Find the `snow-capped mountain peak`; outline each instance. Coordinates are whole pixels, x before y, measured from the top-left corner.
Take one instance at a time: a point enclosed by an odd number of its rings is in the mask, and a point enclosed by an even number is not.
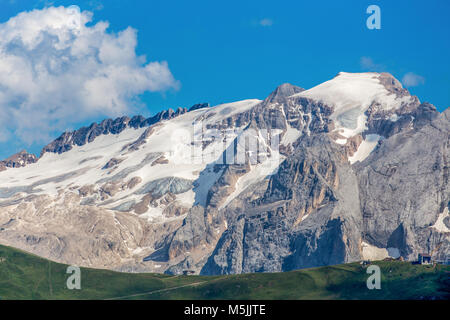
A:
[[[335,121],[335,128],[340,134],[346,138],[350,138],[362,132],[367,129],[366,124],[367,118],[366,113],[371,106],[376,106],[377,110],[392,114],[403,106],[416,102],[416,98],[411,96],[403,91],[401,95],[389,88],[394,86],[388,86],[388,80],[393,78],[390,74],[384,73],[354,73],[340,72],[335,78],[318,85],[308,90],[295,94],[294,97],[304,97],[321,102],[333,108],[331,119]],[[395,88],[400,85],[397,80]]]
[[[334,107],[334,113],[338,115],[346,112],[352,109],[358,108],[363,111],[367,110],[370,105],[374,103],[379,103],[384,110],[396,109],[409,100],[409,96],[405,97],[401,97],[389,91],[384,84],[384,80],[388,78],[393,78],[391,75],[371,72],[365,73],[354,73],[340,72],[335,78],[318,85],[308,90],[303,91],[294,95],[309,98],[320,101]]]

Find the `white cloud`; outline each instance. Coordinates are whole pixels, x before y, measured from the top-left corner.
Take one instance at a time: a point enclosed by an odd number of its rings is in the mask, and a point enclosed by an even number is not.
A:
[[[104,116],[116,116],[129,113],[133,110],[137,96],[147,91],[161,92],[171,89],[177,89],[178,83],[171,73],[166,62],[146,62],[144,57],[136,55],[137,36],[135,29],[129,27],[118,33],[108,32],[108,22],[85,25],[92,20],[92,13],[86,11],[80,12],[77,7],[50,7],[40,10],[35,10],[21,13],[0,25],[0,125],[3,130],[0,134],[0,140],[12,134],[27,143],[48,142],[51,132],[64,130],[73,124],[93,117]]]
[[[269,27],[273,25],[273,20],[268,18],[264,18],[259,21],[259,25],[265,27]]]
[[[384,70],[385,69],[383,65],[375,63],[371,57],[367,57],[365,56],[360,58],[360,64],[361,68],[368,71],[379,72]]]
[[[91,9],[92,10],[97,11],[105,9],[103,3],[99,0],[91,0],[87,2],[87,4]]]
[[[405,87],[412,87],[420,85],[425,83],[425,78],[419,75],[415,74],[411,72],[409,72],[405,74],[402,79],[402,82]]]

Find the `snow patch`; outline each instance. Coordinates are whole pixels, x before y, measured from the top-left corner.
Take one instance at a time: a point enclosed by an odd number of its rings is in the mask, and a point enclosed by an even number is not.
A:
[[[449,217],[449,212],[448,207],[446,207],[443,212],[439,214],[438,218],[432,228],[434,228],[438,231],[442,233],[446,233],[450,232],[450,229],[445,225],[444,220],[445,219],[448,217]]]
[[[358,161],[362,162],[362,161],[368,157],[370,153],[374,150],[378,143],[378,142],[381,138],[382,137],[376,134],[368,134],[365,140],[363,140],[357,150],[353,155],[348,158],[349,162],[352,164]]]
[[[337,144],[344,145],[347,143],[347,139],[336,139],[335,141]]]
[[[396,114],[395,113],[393,114],[389,117],[389,119],[392,123],[393,122],[397,122],[400,117]]]
[[[371,245],[368,243],[363,241],[362,244],[362,258],[365,260],[382,260],[387,257],[396,258],[400,257],[400,250],[397,248],[381,248]]]
[[[297,129],[292,127],[288,124],[287,123],[287,128],[285,133],[281,140],[281,144],[284,145],[286,145],[294,143],[301,135],[301,131],[300,131]]]

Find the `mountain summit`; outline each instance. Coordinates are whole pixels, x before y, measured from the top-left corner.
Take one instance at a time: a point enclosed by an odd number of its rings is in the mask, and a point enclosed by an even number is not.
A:
[[[0,171],[6,170],[7,167],[12,168],[23,167],[27,165],[28,164],[36,162],[37,160],[36,156],[27,152],[26,150],[23,150],[13,155],[2,161],[0,161]]]
[[[282,99],[284,99],[297,93],[299,93],[306,90],[302,88],[288,83],[284,83],[276,88],[268,97],[266,100],[267,101],[271,103],[276,102],[282,101]]]

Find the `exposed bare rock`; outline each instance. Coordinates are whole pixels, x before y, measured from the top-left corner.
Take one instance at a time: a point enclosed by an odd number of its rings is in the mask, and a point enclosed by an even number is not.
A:
[[[101,186],[101,187],[99,191],[103,199],[107,198],[109,195],[109,197],[113,197],[116,193],[123,189],[123,184],[122,184],[118,182],[108,182]]]
[[[188,210],[189,209],[184,206],[179,205],[181,204],[171,202],[173,203],[168,204],[164,210],[163,213],[164,216],[168,218],[177,217],[181,216],[187,213]]]
[[[76,194],[62,194],[60,204],[49,196],[38,196],[31,202],[25,202],[17,207],[8,207],[0,212],[0,233],[3,244],[10,245],[62,263],[92,266],[98,268],[107,268],[128,271],[158,271],[153,266],[142,262],[146,252],[137,255],[132,252],[140,246],[151,248],[155,241],[170,231],[172,227],[168,224],[159,227],[157,231],[143,220],[125,213],[116,212],[112,214],[108,211],[98,207],[77,205],[78,201]],[[14,222],[19,220],[23,221],[19,224]]]
[[[78,189],[80,197],[85,197],[89,196],[93,194],[95,189],[95,185],[91,184],[90,185],[86,185]]]
[[[214,208],[218,208],[231,193],[235,190],[235,186],[238,178],[246,173],[250,170],[248,163],[247,165],[224,165],[221,176],[213,185],[209,191],[207,197],[207,205]]]
[[[134,210],[136,214],[142,214],[148,211],[149,204],[151,200],[153,200],[151,193],[149,193],[142,198],[141,201],[134,206]]]
[[[397,248],[402,256],[408,259],[415,259],[418,252],[430,252],[440,244],[440,251],[436,253],[442,257],[450,250],[449,235],[430,227],[437,221],[439,215],[450,199],[450,141],[449,134],[450,122],[445,118],[445,114],[436,114],[433,121],[418,129],[406,130],[395,135],[384,141],[378,149],[366,159],[366,163],[355,166],[359,182],[360,190],[361,208],[364,224],[363,234],[365,239],[374,246],[387,248],[392,247]]]
[[[183,226],[176,232],[167,249],[167,257],[169,260],[173,260],[180,256],[183,256],[185,252],[190,251],[201,250],[207,246],[209,252],[218,240],[218,234],[214,231],[219,225],[218,221],[210,221],[207,216],[203,207],[199,206],[195,206],[189,210],[187,217],[183,220]]]
[[[265,101],[269,103],[280,102],[284,102],[288,97],[300,92],[306,90],[302,88],[288,83],[284,83],[276,88],[266,99]]]
[[[353,230],[358,224],[358,199],[353,196],[357,192],[356,179],[349,165],[342,157],[343,150],[336,145],[325,134],[312,138],[305,136],[296,147],[297,152],[282,163],[277,174],[272,176],[264,194],[260,198],[250,201],[242,198],[235,200],[242,203],[226,210],[228,229],[222,236],[214,252],[202,270],[204,274],[274,271],[286,270],[320,264],[330,264],[335,262],[355,259],[359,254],[356,244],[359,239]],[[353,241],[353,249],[347,252],[343,243],[339,247],[327,246],[327,242],[334,242],[337,246],[344,236]],[[317,247],[310,243],[309,235],[315,232],[316,236],[330,239]],[[298,260],[308,256],[309,260]],[[317,225],[323,226],[316,230]]]
[[[134,177],[132,178],[128,181],[126,186],[127,186],[128,189],[132,189],[138,185],[138,184],[142,182],[142,178],[140,177]]]
[[[410,94],[407,89],[403,88],[403,87],[399,81],[393,77],[390,73],[384,72],[380,74],[379,79],[380,83],[390,92],[394,94],[399,97],[407,96],[410,95]]]
[[[166,164],[170,162],[163,156],[160,157],[154,161],[151,165],[153,166],[159,164]]]
[[[345,145],[347,157],[352,156],[354,155],[363,140],[362,136],[358,134],[348,139]]]
[[[101,168],[104,169],[108,169],[116,166],[125,160],[124,158],[120,159],[121,158],[112,158]]]
[[[37,157],[33,154],[28,153],[24,150],[23,150],[18,153],[13,155],[6,159],[2,161],[0,161],[0,171],[4,170],[9,167],[10,168],[14,168],[23,167],[27,165],[27,164],[34,163],[37,161]]]
[[[210,107],[209,103],[198,103],[200,104],[196,104],[189,108],[188,112],[204,108],[208,108]]]

